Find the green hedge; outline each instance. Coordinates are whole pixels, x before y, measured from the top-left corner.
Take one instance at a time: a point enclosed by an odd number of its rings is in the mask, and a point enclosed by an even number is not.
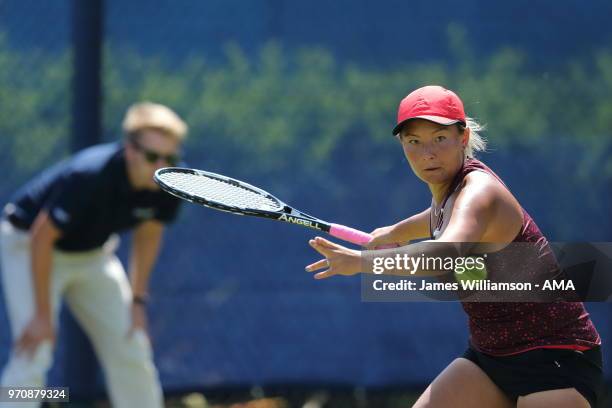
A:
[[[241,171],[273,176],[289,168],[308,174],[321,174],[328,170],[330,155],[344,143],[355,141],[369,145],[374,150],[390,151],[395,148],[390,135],[398,101],[409,91],[424,84],[437,83],[457,90],[464,100],[468,114],[487,124],[487,136],[495,149],[513,147],[554,149],[559,140],[571,138],[584,142],[584,164],[602,163],[608,177],[612,176],[612,161],[599,153],[612,140],[612,52],[604,49],[587,60],[570,60],[554,72],[534,72],[528,68],[527,57],[518,50],[502,49],[487,57],[476,57],[464,39],[466,35],[460,27],[450,26],[449,43],[455,55],[454,62],[418,61],[404,65],[369,68],[338,62],[328,50],[317,48],[288,50],[274,42],[261,47],[256,56],[250,57],[236,44],[227,44],[224,61],[211,63],[203,56],[176,62],[162,56],[145,58],[128,49],[106,49],[104,73],[104,112],[107,137],[118,137],[120,119],[126,107],[135,100],[148,99],[168,104],[185,116],[191,127],[188,147],[194,151],[213,152],[215,157],[231,160]],[[68,52],[58,55],[39,50],[22,51],[10,49],[5,38],[0,36],[0,133],[7,163],[16,165],[19,173],[26,174],[67,153],[66,142],[69,126],[70,57]]]

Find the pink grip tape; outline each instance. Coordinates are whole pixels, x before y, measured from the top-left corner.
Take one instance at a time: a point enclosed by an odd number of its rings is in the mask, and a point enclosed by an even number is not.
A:
[[[372,240],[372,236],[369,234],[349,227],[337,224],[331,224],[330,235],[355,244],[360,245],[365,245]]]
[[[368,243],[373,239],[372,235],[343,225],[337,224],[331,224],[330,235],[361,246],[364,246]],[[399,247],[399,244],[386,244],[384,245],[378,246],[374,249],[382,249]]]

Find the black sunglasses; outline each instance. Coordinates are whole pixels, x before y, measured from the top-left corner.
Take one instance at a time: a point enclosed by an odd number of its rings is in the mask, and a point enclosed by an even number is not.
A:
[[[176,154],[163,155],[155,151],[150,150],[141,145],[136,139],[131,139],[130,142],[138,151],[142,152],[145,158],[149,163],[153,164],[157,163],[162,158],[168,165],[172,167],[177,165],[180,160],[180,155]]]

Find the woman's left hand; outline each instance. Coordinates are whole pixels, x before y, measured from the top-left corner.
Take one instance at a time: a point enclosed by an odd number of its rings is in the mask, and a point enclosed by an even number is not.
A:
[[[314,275],[314,279],[323,279],[335,275],[354,275],[360,272],[361,266],[361,251],[353,250],[337,244],[320,237],[317,237],[309,241],[309,244],[318,252],[326,258],[306,266],[306,271],[310,272],[314,272],[321,269],[326,268],[326,270],[319,272]]]

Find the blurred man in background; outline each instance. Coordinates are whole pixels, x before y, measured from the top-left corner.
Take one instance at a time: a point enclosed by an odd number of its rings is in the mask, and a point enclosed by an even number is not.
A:
[[[0,243],[3,286],[14,345],[1,378],[1,386],[44,386],[46,374],[52,363],[52,354],[60,303],[64,300],[90,339],[103,368],[113,407],[161,407],[163,399],[157,372],[153,364],[151,349],[146,332],[146,305],[149,276],[159,251],[164,225],[175,218],[180,201],[159,190],[152,178],[157,169],[178,163],[180,147],[188,128],[175,112],[163,105],[146,102],[133,105],[128,110],[123,121],[124,141],[90,147],[46,170],[19,190],[5,207],[1,224]],[[129,265],[131,285],[120,262],[114,253],[118,243],[116,232],[134,228]]]

